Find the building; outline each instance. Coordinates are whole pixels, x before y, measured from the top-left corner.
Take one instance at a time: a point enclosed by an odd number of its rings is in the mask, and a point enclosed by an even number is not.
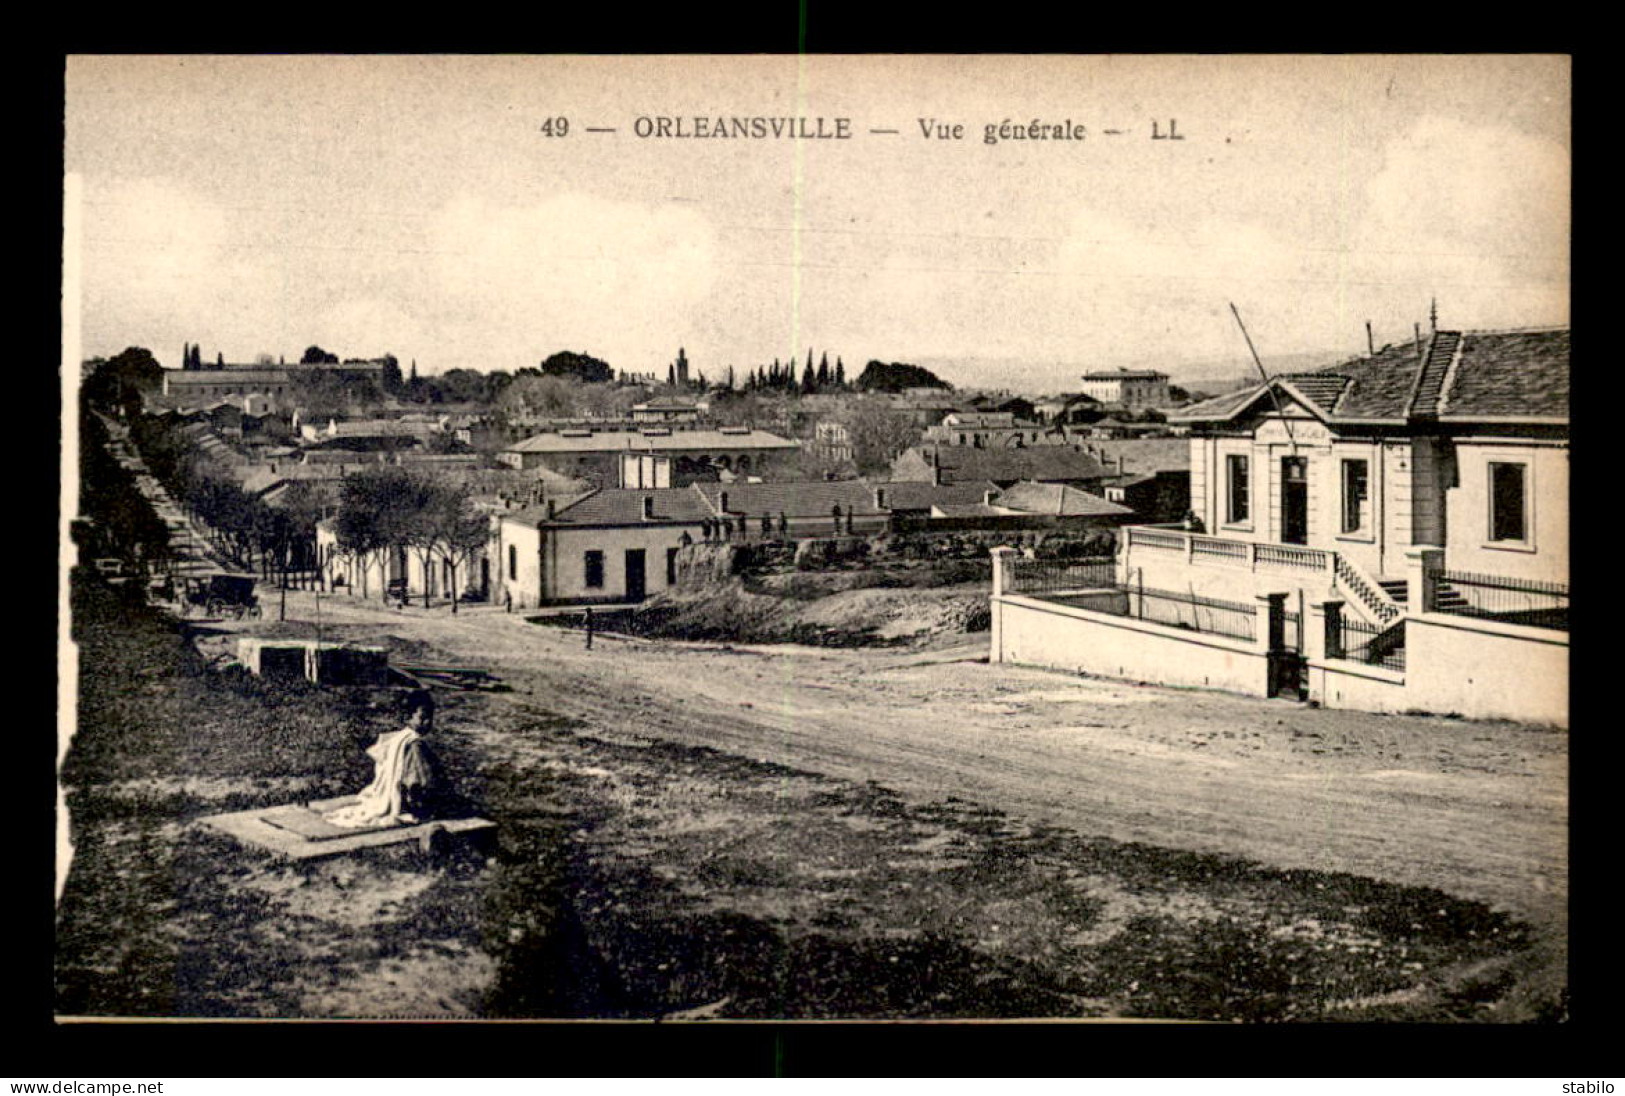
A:
[[[650,427],[637,431],[566,430],[536,435],[506,448],[499,457],[508,466],[527,470],[544,467],[565,475],[590,479],[605,487],[621,482],[621,456],[630,452],[672,457],[673,483],[680,482],[676,477],[714,478],[723,471],[742,477],[785,472],[792,469],[801,444],[777,435],[747,427],[687,430]]]
[[[825,418],[816,422],[814,429],[814,437],[810,448],[816,457],[832,463],[849,463],[855,460],[855,451],[850,430],[846,424],[834,419]]]
[[[980,412],[952,412],[936,425],[926,428],[920,443],[947,446],[970,446],[976,448],[1019,448],[1042,445],[1065,445],[1069,440],[1063,432],[1050,430],[1038,422],[1020,418],[1011,411],[984,411]]]
[[[998,395],[980,395],[971,397],[969,410],[984,412],[1007,412],[1022,420],[1034,420],[1037,416],[1036,403],[1024,397],[1005,394]]]
[[[1188,511],[1190,496],[1190,474],[1188,469],[1161,469],[1156,471],[1126,474],[1103,482],[1102,490],[1106,499],[1131,509],[1139,522],[1156,524],[1182,521]]]
[[[912,447],[897,458],[891,466],[892,479],[943,484],[971,481],[993,481],[1003,488],[1024,480],[1054,483],[1067,483],[1090,491],[1112,473],[1092,454],[1070,445],[1046,445],[1017,448],[977,448],[972,446],[922,445]]]
[[[1113,597],[1185,614],[1177,637],[1146,617],[1130,624],[1099,618],[1072,598],[1066,626],[1025,617],[1025,599],[1003,600],[995,658],[1033,659],[1042,645],[1071,668],[1316,700],[1329,706],[1385,711],[1433,711],[1561,724],[1567,722],[1569,331],[1441,332],[1318,371],[1277,375],[1264,384],[1192,405],[1177,414],[1190,428],[1190,526],[1129,526],[1121,544]],[[1192,638],[1212,621],[1230,634]],[[1104,663],[1087,652],[1109,642]],[[1002,573],[1017,583],[1021,584],[1017,563]]]
[[[1134,370],[1121,369],[1112,371],[1098,371],[1082,374],[1082,393],[1102,403],[1117,405],[1129,412],[1168,406],[1172,402],[1169,392],[1169,375],[1152,370]]]
[[[303,422],[299,427],[300,438],[311,443],[344,443],[363,440],[369,443],[400,440],[423,445],[442,431],[442,424],[437,420],[423,416],[403,417],[396,419],[371,419],[341,420],[330,416],[325,424],[318,422]]]
[[[494,601],[510,596],[516,608],[566,603],[634,603],[677,583],[677,552],[683,545],[700,540],[713,511],[704,498],[689,488],[649,490],[602,489],[561,507],[555,504],[501,512],[496,517],[492,548]]]
[[[736,538],[742,520],[745,539],[760,538],[763,518],[767,519],[775,538],[781,537],[778,520],[785,519],[785,539],[824,538],[851,535],[870,536],[889,531],[893,512],[886,504],[886,486],[854,480],[827,482],[815,481],[724,485],[712,483],[695,484],[693,488],[705,501],[712,516],[733,525]],[[837,526],[836,511],[841,515]]]
[[[709,412],[709,403],[701,400],[691,400],[674,397],[661,397],[633,405],[631,412],[631,422],[638,424],[663,424],[680,423],[695,424]]]
[[[1314,547],[1337,552],[1380,582],[1403,577],[1409,552],[1419,546],[1438,546],[1451,566],[1535,580],[1568,574],[1567,506],[1538,504],[1568,496],[1568,330],[1562,331],[1442,333],[1315,373],[1278,375],[1270,384],[1189,407],[1177,416],[1190,425],[1192,509],[1210,533],[1245,541]]]
[[[256,395],[275,398],[292,394],[299,383],[318,374],[334,377],[348,384],[359,383],[369,384],[381,390],[386,364],[383,360],[345,362],[341,364],[305,364],[289,366],[273,366],[261,364],[226,364],[195,369],[164,370],[162,395],[194,399]]]
[[[281,397],[292,391],[293,383],[286,368],[270,368],[225,367],[218,369],[192,370],[166,370],[163,379],[162,395],[201,401],[222,398],[241,398],[250,396]]]
[[[1002,491],[989,500],[989,504],[1009,512],[1042,515],[1094,524],[1117,525],[1135,517],[1134,511],[1099,495],[1062,483],[1020,482]]]

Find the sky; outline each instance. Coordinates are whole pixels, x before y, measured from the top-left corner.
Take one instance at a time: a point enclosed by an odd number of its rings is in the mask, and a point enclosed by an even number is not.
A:
[[[855,369],[871,358],[927,364],[956,385],[1060,392],[1087,369],[1156,366],[1183,380],[1242,375],[1252,367],[1231,303],[1267,360],[1304,354],[1332,361],[1364,350],[1368,320],[1379,344],[1407,340],[1436,298],[1441,328],[1505,328],[1568,323],[1571,70],[1565,57],[785,57],[69,57],[66,75],[67,245],[74,256],[83,356],[143,345],[173,369],[186,342],[233,362],[299,354],[312,343],[348,358],[392,354],[429,375],[452,368],[517,369],[564,349],[591,353],[621,370],[663,374],[679,348],[710,377],[814,349]],[[852,140],[640,138],[640,119],[716,116],[851,118]],[[984,141],[987,124],[1082,124],[1083,140]],[[965,127],[960,141],[923,137],[921,121]],[[568,136],[543,134],[547,119],[568,119]]]

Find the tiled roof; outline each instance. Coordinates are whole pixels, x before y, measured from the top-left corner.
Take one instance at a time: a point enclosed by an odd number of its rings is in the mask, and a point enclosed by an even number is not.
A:
[[[1330,414],[1344,391],[1352,382],[1350,377],[1337,373],[1300,373],[1279,375],[1280,380],[1289,384],[1311,402],[1324,414]]]
[[[507,452],[538,453],[685,451],[732,451],[758,449],[794,449],[800,443],[760,430],[736,433],[717,430],[691,430],[652,435],[636,431],[609,431],[582,436],[572,436],[560,433],[542,433],[526,439],[508,448]]]
[[[787,517],[829,517],[833,506],[839,505],[843,511],[863,515],[886,513],[875,506],[874,493],[876,486],[863,481],[803,481],[774,483],[718,485],[714,483],[695,483],[692,489],[705,499],[714,513],[719,513],[720,494],[728,494],[728,513],[753,515],[785,513]]]
[[[1442,331],[1422,341],[1386,346],[1376,353],[1308,373],[1280,376],[1332,420],[1400,420],[1437,413],[1442,420],[1508,417],[1567,418],[1569,398],[1569,330],[1558,330],[1457,333]],[[1201,402],[1170,416],[1173,421],[1201,422],[1225,420],[1265,394],[1261,385]]]
[[[1197,402],[1175,411],[1167,413],[1169,420],[1174,422],[1191,421],[1217,421],[1225,419],[1251,402],[1264,391],[1264,386],[1259,384]]]
[[[540,522],[562,526],[618,526],[648,524],[696,524],[713,515],[701,496],[687,488],[639,489],[617,489],[600,490],[556,510],[554,519],[548,523],[545,507],[530,507],[505,514],[505,518],[533,524]],[[654,498],[653,519],[647,523],[643,516],[643,499]]]
[[[957,503],[945,502],[932,505],[933,516],[956,518],[965,517],[997,517],[1008,516],[1009,511],[999,506],[986,504],[978,501],[970,503]]]
[[[633,410],[655,409],[662,410],[699,410],[699,401],[687,400],[676,397],[659,397],[645,402],[634,405]]]
[[[1442,419],[1456,419],[1480,416],[1520,416],[1568,418],[1570,393],[1569,377],[1570,334],[1569,329],[1489,334],[1465,333],[1459,357],[1438,408]]]
[[[1013,485],[993,499],[996,506],[1027,512],[1067,516],[1118,516],[1131,515],[1133,510],[1065,484],[1024,482]]]
[[[988,492],[998,493],[999,487],[991,481],[968,480],[963,482],[940,485],[918,481],[895,481],[873,485],[884,490],[888,510],[928,510],[934,505],[980,503]]]
[[[1083,374],[1082,379],[1089,381],[1103,381],[1127,379],[1167,379],[1169,375],[1154,370],[1130,370],[1095,371]]]
[[[948,481],[989,480],[1008,482],[1023,480],[1049,481],[1103,478],[1109,471],[1093,456],[1067,446],[1040,446],[1021,448],[980,449],[963,446],[940,446],[934,448],[937,461]]]
[[[165,379],[171,388],[211,385],[277,384],[289,384],[289,375],[285,369],[228,368],[230,369],[178,370],[166,370]]]
[[[1361,358],[1320,371],[1347,375],[1351,380],[1334,409],[1334,418],[1399,419],[1404,417],[1426,355],[1426,340],[1421,344],[1414,342],[1385,347],[1373,356]]]
[[[1191,442],[1186,438],[1156,437],[1152,438],[1101,439],[1087,442],[1090,449],[1100,454],[1102,458],[1111,461],[1121,460],[1122,471],[1126,473],[1148,473],[1166,470],[1189,470]]]

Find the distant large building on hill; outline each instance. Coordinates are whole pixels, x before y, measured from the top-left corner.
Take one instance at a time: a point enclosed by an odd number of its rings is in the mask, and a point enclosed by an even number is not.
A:
[[[167,396],[213,399],[259,395],[276,398],[291,393],[297,384],[319,372],[346,382],[373,383],[381,389],[386,364],[382,359],[328,364],[273,366],[261,364],[227,364],[190,369],[164,371],[162,393]]]
[[[1083,374],[1081,392],[1103,403],[1118,405],[1128,410],[1138,410],[1168,406],[1172,402],[1169,392],[1169,375],[1152,370],[1132,370],[1121,369],[1113,371],[1097,371]]]

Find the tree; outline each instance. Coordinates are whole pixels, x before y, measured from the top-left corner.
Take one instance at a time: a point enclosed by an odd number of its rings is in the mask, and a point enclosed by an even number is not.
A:
[[[821,357],[816,377],[816,385],[819,390],[824,390],[831,384],[831,376],[826,351]]]
[[[164,371],[150,351],[142,347],[129,347],[113,358],[98,365],[86,379],[82,389],[82,397],[87,404],[105,412],[129,415],[132,408],[139,413],[142,392],[155,392],[161,388]]]
[[[383,366],[380,376],[380,385],[386,395],[396,396],[402,392],[404,384],[402,374],[399,368],[398,360],[391,354],[386,353],[381,360]]]
[[[419,521],[430,544],[444,562],[448,574],[452,613],[456,614],[459,601],[458,573],[464,563],[470,564],[489,539],[489,522],[475,511],[467,487],[443,481],[437,485]]]
[[[916,440],[918,432],[908,414],[891,407],[884,400],[872,399],[852,400],[838,419],[846,427],[853,450],[853,457],[860,473],[871,474],[883,471]]]
[[[443,402],[484,402],[488,394],[488,386],[486,376],[479,371],[463,368],[455,368],[439,375],[435,380],[442,395]]]
[[[313,344],[305,350],[300,363],[304,365],[339,364],[339,359],[337,355],[328,352]]]
[[[225,365],[223,358],[223,352],[217,352],[216,369],[223,369]]]
[[[572,377],[586,383],[604,383],[613,379],[613,370],[607,363],[584,353],[561,351],[550,356],[541,363],[541,372],[551,376]]]
[[[815,376],[811,358],[811,351],[809,351],[809,357],[803,373],[800,387],[800,391],[804,394],[809,394],[813,392],[815,387]]]
[[[389,554],[406,549],[413,539],[415,518],[422,505],[421,484],[416,476],[396,466],[382,466],[359,472],[346,478],[341,492],[337,521],[337,545],[341,553],[364,562],[374,557],[385,563]],[[364,568],[362,597],[367,596]],[[388,597],[387,580],[380,596]],[[387,566],[380,569],[387,577]]]
[[[860,391],[897,393],[912,387],[931,387],[951,391],[953,386],[937,377],[929,370],[919,366],[905,363],[885,363],[872,359],[857,380],[855,385]]]
[[[579,387],[558,376],[522,375],[515,378],[497,399],[497,406],[509,412],[544,417],[573,417],[576,413]]]
[[[844,364],[838,355],[834,376],[834,381],[836,388],[844,390],[846,386]]]

